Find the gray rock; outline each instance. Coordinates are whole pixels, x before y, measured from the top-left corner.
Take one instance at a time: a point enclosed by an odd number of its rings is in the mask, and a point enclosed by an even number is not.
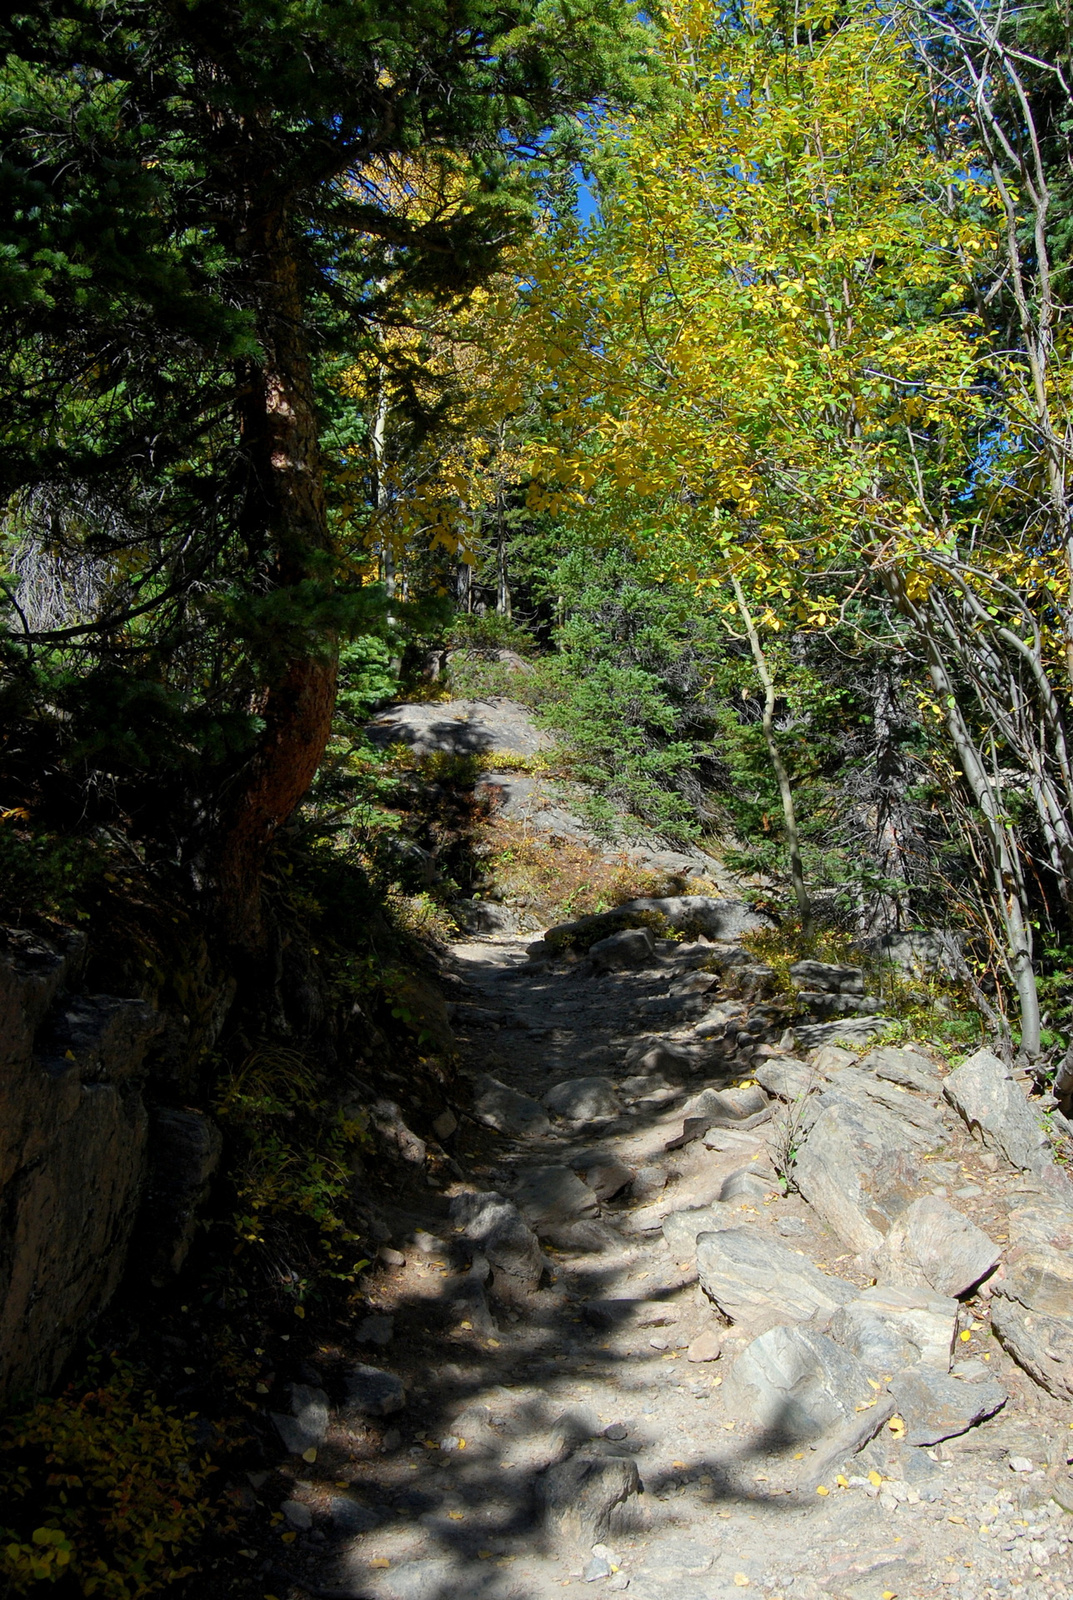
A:
[[[1004,1276],[995,1280],[992,1301],[992,1328],[1006,1349],[1044,1388],[1061,1399],[1073,1400],[1073,1214],[1061,1206],[1042,1202],[1014,1208],[1008,1217],[1009,1237]]]
[[[367,1343],[382,1347],[390,1343],[393,1336],[394,1326],[393,1316],[387,1315],[369,1315],[362,1319],[355,1332],[355,1337],[358,1343]]]
[[[875,1286],[861,1291],[858,1298],[838,1308],[830,1317],[826,1330],[831,1338],[855,1355],[873,1375],[890,1374],[920,1361],[945,1373],[949,1370],[957,1329],[958,1301],[925,1288]]]
[[[575,1172],[564,1166],[546,1166],[523,1170],[514,1191],[513,1198],[522,1214],[538,1234],[546,1227],[594,1217],[598,1214],[599,1206],[595,1193]]]
[[[754,1165],[740,1168],[727,1176],[720,1190],[719,1201],[725,1204],[733,1202],[751,1201],[762,1202],[781,1192],[781,1182],[775,1175],[761,1172]]]
[[[322,1389],[302,1384],[293,1384],[290,1388],[291,1415],[272,1413],[271,1418],[282,1441],[290,1453],[298,1454],[322,1444],[327,1432],[329,1420],[329,1408],[328,1397]]]
[[[545,1530],[550,1534],[586,1547],[610,1537],[623,1526],[630,1500],[639,1493],[640,1481],[634,1457],[582,1452],[550,1467],[540,1480],[539,1495],[542,1505]]]
[[[524,1220],[517,1207],[498,1193],[492,1191],[484,1193],[466,1193],[455,1196],[450,1203],[450,1215],[468,1242],[477,1247],[496,1274],[496,1287],[501,1292],[513,1290],[522,1294],[535,1290],[547,1266],[537,1236]]]
[[[594,1299],[584,1302],[580,1309],[585,1320],[598,1327],[612,1329],[632,1326],[641,1327],[663,1327],[676,1325],[681,1317],[676,1307],[633,1297],[609,1297]]]
[[[929,1286],[944,1295],[961,1296],[977,1285],[993,1271],[1001,1259],[1001,1250],[989,1237],[942,1199],[930,1194],[913,1201],[893,1224],[873,1256],[876,1275],[880,1283]]]
[[[281,1503],[280,1509],[289,1527],[297,1531],[308,1531],[312,1526],[312,1513],[310,1507],[304,1503],[293,1499],[289,1499]]]
[[[689,1075],[693,1068],[693,1060],[685,1051],[660,1043],[647,1050],[636,1064],[642,1074],[658,1075],[670,1082],[676,1082]]]
[[[662,1220],[662,1234],[675,1261],[692,1261],[695,1257],[697,1241],[701,1234],[736,1226],[741,1217],[731,1208],[717,1202],[712,1205],[673,1212]]]
[[[654,1540],[644,1549],[641,1570],[655,1577],[674,1579],[701,1574],[710,1570],[714,1562],[714,1554],[711,1548],[683,1537],[671,1535]]]
[[[344,1412],[359,1416],[386,1416],[404,1408],[406,1403],[405,1389],[401,1379],[386,1371],[362,1364],[353,1364],[344,1373],[346,1396]]]
[[[645,927],[623,929],[594,943],[589,947],[589,957],[597,971],[610,971],[649,965],[655,960],[655,943],[651,931]]]
[[[927,1190],[928,1181],[910,1146],[927,1144],[907,1121],[899,1119],[879,1105],[826,1091],[816,1101],[811,1113],[814,1119],[794,1162],[793,1176],[799,1191],[841,1237],[858,1251],[873,1250],[881,1243],[888,1226],[911,1201]]]
[[[975,1423],[994,1414],[1005,1404],[1007,1394],[1000,1384],[992,1379],[977,1383],[964,1381],[930,1367],[920,1365],[895,1375],[888,1386],[898,1412],[906,1423],[908,1444],[919,1446],[932,1445],[965,1432]]]
[[[612,1569],[610,1563],[606,1557],[593,1555],[582,1571],[583,1581],[590,1582],[610,1577]]]
[[[716,1091],[708,1088],[691,1098],[682,1109],[683,1118],[706,1117],[710,1126],[732,1126],[756,1118],[758,1114],[767,1110],[769,1102],[762,1089],[755,1087]]]
[[[367,732],[372,742],[382,746],[403,742],[419,753],[441,752],[466,755],[478,755],[491,750],[508,750],[521,754],[532,754],[553,744],[551,736],[535,727],[526,707],[503,697],[494,697],[487,700],[465,700],[394,705],[382,712],[368,725]]]
[[[803,1218],[792,1216],[776,1218],[775,1224],[776,1232],[785,1237],[807,1237],[811,1231],[808,1224]]]
[[[822,1273],[803,1256],[748,1227],[735,1227],[700,1235],[696,1245],[699,1282],[708,1296],[731,1321],[744,1324],[752,1333],[783,1324],[804,1321],[819,1312],[828,1313],[859,1294],[857,1287],[845,1281]]]
[[[1041,1386],[1061,1401],[1073,1401],[1073,1323],[1026,1309],[1018,1300],[996,1294],[992,1299],[991,1318],[992,1331],[1015,1361]]]
[[[924,1093],[937,1094],[942,1091],[942,1080],[935,1066],[926,1057],[910,1048],[901,1049],[882,1045],[863,1057],[859,1064],[860,1070],[873,1072],[877,1077]]]
[[[726,943],[737,942],[744,933],[758,931],[772,925],[767,917],[754,911],[741,900],[701,895],[682,895],[654,898],[641,898],[627,903],[619,909],[626,912],[650,911],[661,915],[675,931],[697,934]]]
[[[755,1081],[771,1094],[787,1102],[796,1102],[804,1099],[807,1094],[822,1087],[823,1077],[814,1069],[794,1059],[786,1057],[773,1057],[759,1063],[754,1072]]]
[[[329,1515],[334,1530],[342,1537],[356,1537],[370,1531],[379,1525],[381,1519],[376,1513],[344,1495],[332,1495],[329,1499]]]
[[[892,1024],[892,1018],[878,1014],[870,1015],[848,1016],[835,1021],[806,1024],[795,1022],[793,1031],[799,1047],[809,1051],[836,1044],[841,1040],[864,1043],[876,1034],[885,1030]]]
[[[1035,1114],[1004,1064],[988,1050],[982,1049],[971,1056],[946,1079],[943,1093],[964,1120],[971,1132],[989,1147],[999,1150],[1013,1166],[1022,1170],[1042,1173],[1050,1162],[1046,1139]]]
[[[481,1075],[474,1082],[473,1115],[477,1120],[510,1137],[538,1137],[550,1131],[550,1121],[545,1111],[537,1101],[512,1089],[489,1075]]]
[[[774,1326],[752,1342],[735,1362],[721,1390],[730,1415],[758,1423],[772,1441],[791,1442],[814,1440],[857,1419],[857,1407],[875,1401],[864,1366],[827,1336],[807,1327]]]
[[[458,1321],[468,1321],[474,1331],[484,1337],[496,1337],[500,1331],[489,1306],[481,1273],[472,1269],[451,1289],[451,1302]],[[489,1275],[490,1269],[486,1262],[483,1270],[485,1276]]]
[[[553,1114],[569,1121],[586,1122],[615,1117],[621,1112],[621,1106],[608,1077],[592,1076],[567,1080],[553,1087],[543,1096],[543,1104]]]
[[[633,1181],[634,1171],[610,1152],[595,1150],[582,1153],[573,1159],[571,1165],[580,1178],[593,1192],[598,1200],[608,1200],[620,1193]]]
[[[436,1137],[441,1142],[449,1138],[458,1130],[458,1120],[451,1108],[446,1108],[433,1120],[432,1127]]]
[[[803,960],[793,964],[789,969],[791,978],[798,990],[849,995],[863,995],[865,991],[863,968],[839,965],[812,960]]]

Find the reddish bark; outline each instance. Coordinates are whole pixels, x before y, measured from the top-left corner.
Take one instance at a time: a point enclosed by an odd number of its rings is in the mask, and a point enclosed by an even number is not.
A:
[[[329,576],[332,552],[328,529],[311,366],[300,281],[285,216],[274,216],[261,223],[250,259],[265,310],[260,331],[264,361],[251,375],[243,406],[242,439],[249,475],[245,527],[248,547],[262,559],[266,593]],[[214,886],[226,936],[239,952],[255,954],[263,944],[262,883],[265,862],[274,837],[307,794],[329,738],[335,701],[338,653],[336,636],[293,627],[256,708],[266,724],[253,754],[227,787],[213,872]]]

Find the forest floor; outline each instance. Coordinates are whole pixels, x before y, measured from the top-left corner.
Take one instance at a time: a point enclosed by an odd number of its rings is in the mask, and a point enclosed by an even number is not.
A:
[[[720,1061],[697,1033],[706,945],[661,940],[629,965],[607,968],[585,956],[531,957],[532,932],[463,937],[450,948],[445,974],[460,1058],[459,1090],[438,1129],[457,1178],[445,1188],[412,1184],[379,1200],[381,1254],[364,1279],[368,1316],[356,1331],[365,1367],[329,1348],[300,1374],[292,1410],[334,1399],[313,1467],[296,1456],[255,1491],[278,1500],[286,1544],[268,1571],[272,1593],[400,1600],[520,1600],[623,1589],[638,1600],[720,1600],[749,1591],[770,1600],[994,1600],[1073,1595],[1069,1409],[1032,1381],[991,1335],[988,1291],[965,1293],[952,1311],[954,1371],[974,1394],[999,1393],[995,1414],[940,1441],[916,1445],[888,1402],[875,1438],[852,1416],[887,1398],[882,1371],[849,1414],[859,1452],[845,1446],[845,1429],[814,1438],[783,1432],[749,1410],[740,1359],[771,1325],[801,1320],[785,1270],[787,1250],[851,1294],[874,1282],[869,1260],[853,1252],[804,1198],[773,1176],[785,1156],[785,1120],[763,1114],[739,1132],[684,1121],[699,1092],[754,1081],[746,1055]],[[1010,1210],[1039,1198],[1039,1184],[972,1139],[940,1094],[900,1090],[944,1123],[931,1186],[1001,1247]],[[728,1322],[699,1283],[697,1231],[674,1221],[701,1207],[712,1228],[733,1228],[759,1262],[752,1310]],[[757,1063],[817,1059],[787,1039],[751,1053]],[[562,1083],[574,1085],[551,1103],[570,1115],[546,1115],[540,1102]],[[914,1047],[942,1077],[949,1069],[924,1040]]]

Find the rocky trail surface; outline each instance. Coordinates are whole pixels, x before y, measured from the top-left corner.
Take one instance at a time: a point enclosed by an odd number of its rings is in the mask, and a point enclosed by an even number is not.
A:
[[[381,1109],[402,1160],[431,1175],[381,1206],[374,1223],[383,1245],[366,1278],[365,1363],[326,1358],[303,1372],[276,1424],[294,1457],[281,1524],[289,1530],[273,1592],[405,1600],[516,1600],[623,1590],[636,1600],[722,1600],[749,1592],[770,1600],[867,1600],[1065,1596],[1073,1592],[1070,1400],[1073,1396],[1073,1197],[1022,1086],[985,1050],[952,1070],[924,1046],[870,1049],[866,1035],[878,1025],[860,970],[802,963],[793,976],[814,1017],[802,1028],[766,969],[737,944],[749,917],[740,903],[684,896],[589,919],[536,940],[503,934],[454,945],[446,978],[464,1085],[435,1121],[436,1151]]]

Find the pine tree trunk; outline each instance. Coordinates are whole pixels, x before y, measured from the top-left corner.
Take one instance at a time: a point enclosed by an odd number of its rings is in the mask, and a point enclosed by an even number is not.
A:
[[[310,357],[305,331],[303,298],[285,216],[264,219],[249,259],[263,309],[259,331],[264,359],[250,370],[240,418],[248,487],[244,521],[262,551],[262,592],[278,592],[330,577],[331,558]],[[265,725],[252,755],[230,781],[223,796],[210,874],[226,938],[240,952],[254,954],[263,946],[262,885],[264,866],[274,838],[307,793],[328,741],[334,711],[338,656],[338,639],[313,627],[281,625],[281,650],[254,708]]]

